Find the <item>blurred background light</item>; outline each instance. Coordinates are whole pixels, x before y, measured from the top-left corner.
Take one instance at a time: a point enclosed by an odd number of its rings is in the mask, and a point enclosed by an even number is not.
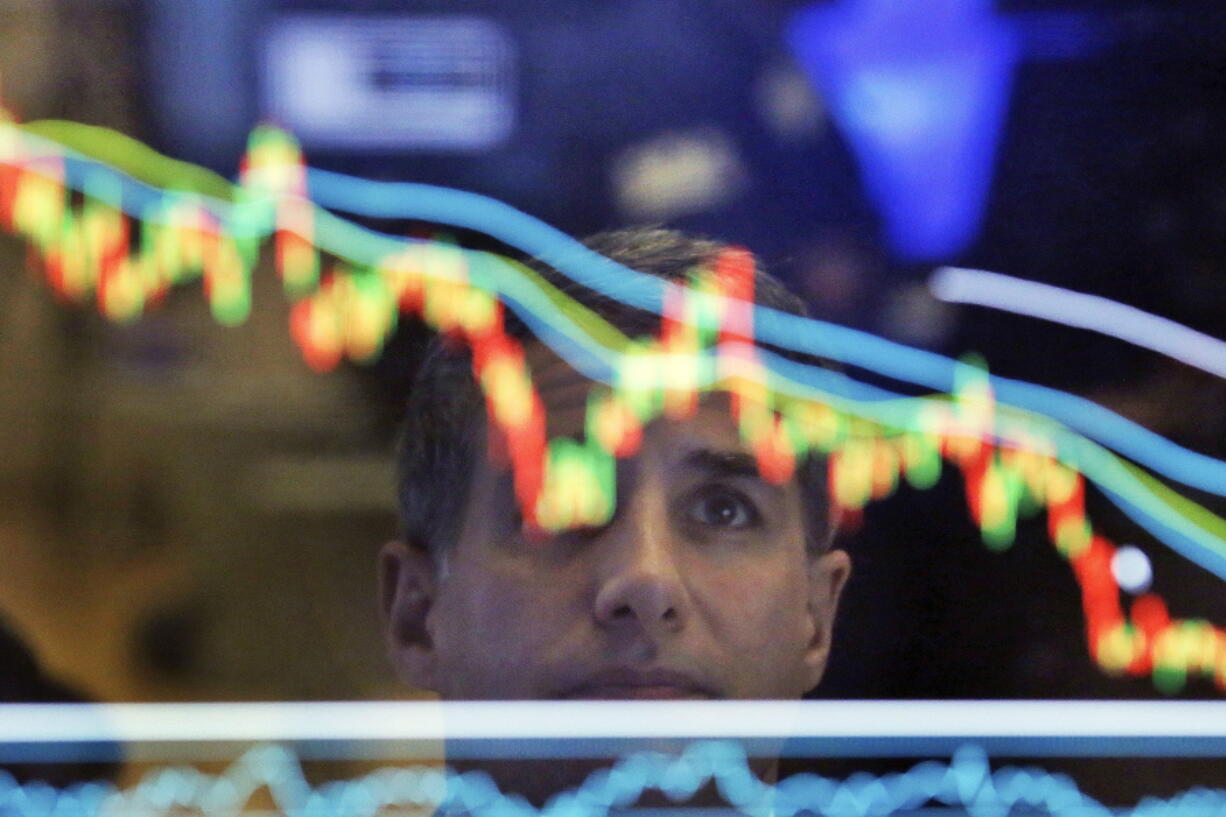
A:
[[[998,141],[1005,119],[1013,72],[1020,55],[1018,38],[1008,23],[993,14],[989,0],[942,0],[920,3],[897,0],[842,0],[834,4],[812,4],[798,11],[789,26],[789,40],[802,65],[827,97],[832,116],[844,127],[859,160],[866,187],[883,216],[888,241],[901,258],[914,261],[948,258],[958,253],[975,237],[984,213]]]
[[[406,15],[385,18],[330,15],[288,15],[273,18],[262,46],[263,110],[296,134],[306,148],[341,148],[398,150],[483,150],[499,145],[511,135],[516,118],[515,53],[507,32],[497,22],[479,17]]]

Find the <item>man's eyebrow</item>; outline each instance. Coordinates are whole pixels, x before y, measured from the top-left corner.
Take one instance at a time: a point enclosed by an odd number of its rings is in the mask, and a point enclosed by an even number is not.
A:
[[[761,478],[756,459],[753,455],[746,452],[710,449],[699,449],[687,454],[682,463],[685,468],[703,471],[713,476],[734,477]]]

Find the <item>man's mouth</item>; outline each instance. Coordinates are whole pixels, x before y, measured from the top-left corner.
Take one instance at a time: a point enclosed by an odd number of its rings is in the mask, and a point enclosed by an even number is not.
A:
[[[561,694],[563,698],[581,700],[700,700],[718,697],[714,691],[698,681],[683,673],[664,670],[639,670],[627,668],[619,668],[598,673],[567,689]]]

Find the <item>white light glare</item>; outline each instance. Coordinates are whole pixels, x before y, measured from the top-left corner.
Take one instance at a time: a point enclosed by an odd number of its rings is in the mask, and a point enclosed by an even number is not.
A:
[[[1126,545],[1119,548],[1112,558],[1111,569],[1116,581],[1124,591],[1134,594],[1143,593],[1149,589],[1152,579],[1152,569],[1148,557],[1137,547],[1130,545]]]

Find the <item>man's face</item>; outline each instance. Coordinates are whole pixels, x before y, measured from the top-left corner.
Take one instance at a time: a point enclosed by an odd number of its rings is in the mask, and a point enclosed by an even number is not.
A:
[[[850,566],[840,550],[814,556],[808,552],[801,489],[795,480],[776,486],[761,479],[729,413],[725,396],[713,395],[701,402],[696,415],[680,422],[661,418],[646,427],[638,454],[618,462],[617,511],[604,527],[564,532],[542,540],[524,535],[509,471],[482,457],[474,476],[459,537],[447,554],[445,569],[435,570],[409,547],[392,545],[384,553],[385,604],[390,614],[392,655],[406,681],[437,691],[444,699],[675,698],[797,698],[817,683],[825,665],[835,607]],[[549,434],[582,438],[589,384],[544,347],[532,345],[527,357],[547,412]]]

